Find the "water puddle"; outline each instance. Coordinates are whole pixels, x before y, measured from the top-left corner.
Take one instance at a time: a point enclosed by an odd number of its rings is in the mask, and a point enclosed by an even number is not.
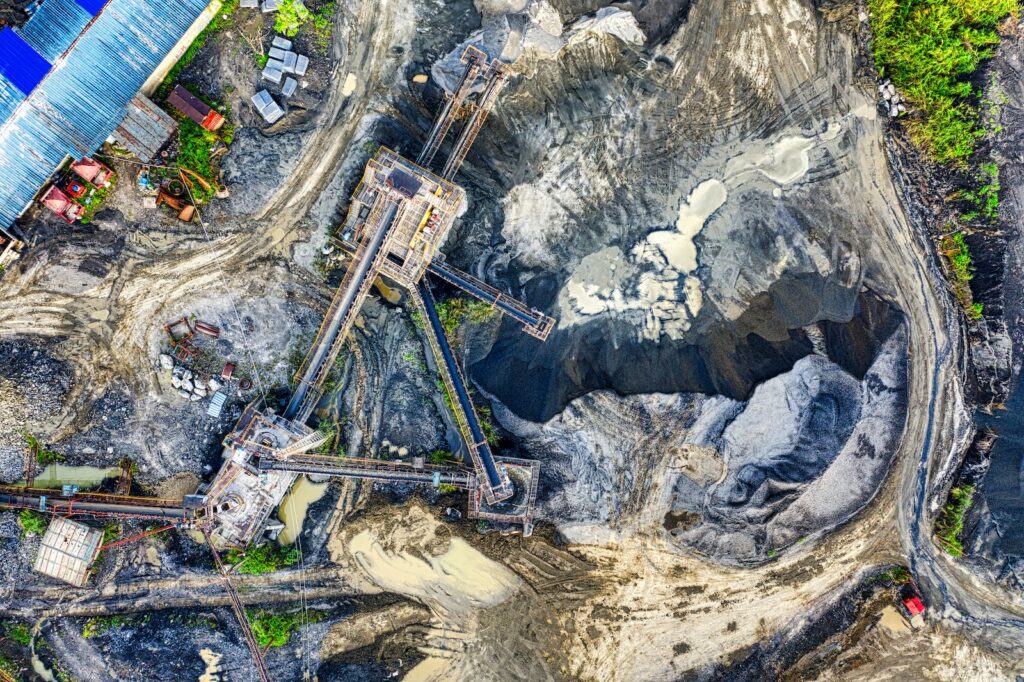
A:
[[[285,529],[281,531],[278,540],[280,544],[285,545],[292,544],[301,532],[309,506],[318,501],[323,497],[327,490],[329,483],[315,483],[305,476],[300,476],[280,505],[278,517],[281,522],[285,524]]]
[[[111,467],[107,468],[88,466],[75,466],[59,464],[52,464],[45,467],[35,479],[34,487],[41,488],[60,488],[64,485],[77,485],[82,488],[97,487],[105,479],[118,477],[120,473],[119,467]],[[16,485],[24,485],[26,481],[22,480]]]

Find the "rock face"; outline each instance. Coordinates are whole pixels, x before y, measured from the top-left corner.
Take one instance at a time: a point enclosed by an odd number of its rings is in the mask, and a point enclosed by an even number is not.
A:
[[[762,562],[798,540],[846,521],[873,497],[887,472],[906,419],[906,330],[897,324],[878,343],[878,353],[858,376],[817,353],[798,360],[792,369],[758,386],[748,402],[694,394],[618,396],[605,390],[572,401],[560,414],[541,425],[527,421],[500,407],[495,414],[528,450],[544,452],[542,516],[554,522],[568,539],[579,542],[606,541],[619,532],[660,530],[673,542],[727,564]]]

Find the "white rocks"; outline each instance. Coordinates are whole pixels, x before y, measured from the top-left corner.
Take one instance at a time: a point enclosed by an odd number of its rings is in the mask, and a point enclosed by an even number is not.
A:
[[[213,391],[217,391],[222,387],[222,383],[216,378],[211,378],[207,384],[209,390]]]
[[[184,379],[184,377],[181,381],[181,389],[191,392],[194,388],[193,382],[189,379]]]
[[[207,389],[202,386],[195,386],[193,389],[193,394],[202,398],[207,396]]]
[[[204,396],[201,396],[197,394],[193,393],[192,392],[189,396],[189,397],[191,401],[196,402],[203,399]]]
[[[894,118],[906,113],[907,109],[903,98],[896,90],[894,86],[888,78],[878,86],[879,92],[889,116]]]
[[[161,368],[166,369],[174,369],[174,363],[173,359],[170,355],[161,353],[159,356],[159,360]]]
[[[191,398],[193,394],[189,391],[184,390],[179,388],[178,390],[178,394],[182,397],[186,399],[191,399]]]

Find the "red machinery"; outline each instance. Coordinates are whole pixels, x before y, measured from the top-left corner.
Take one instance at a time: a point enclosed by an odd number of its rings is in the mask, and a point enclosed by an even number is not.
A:
[[[43,197],[42,204],[69,224],[73,224],[81,215],[84,211],[84,207],[77,203],[69,196],[57,186],[53,184]]]

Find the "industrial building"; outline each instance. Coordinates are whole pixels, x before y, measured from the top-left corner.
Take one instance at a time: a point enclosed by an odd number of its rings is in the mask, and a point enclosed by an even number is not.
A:
[[[142,141],[154,135],[146,129],[166,122],[141,115],[156,108],[139,99],[150,93],[219,8],[220,0],[60,0],[42,0],[23,27],[0,30],[0,266],[13,260],[22,243],[11,231],[15,220],[26,210],[66,158],[79,159],[93,154],[123,124]],[[139,144],[143,152],[154,143]]]

